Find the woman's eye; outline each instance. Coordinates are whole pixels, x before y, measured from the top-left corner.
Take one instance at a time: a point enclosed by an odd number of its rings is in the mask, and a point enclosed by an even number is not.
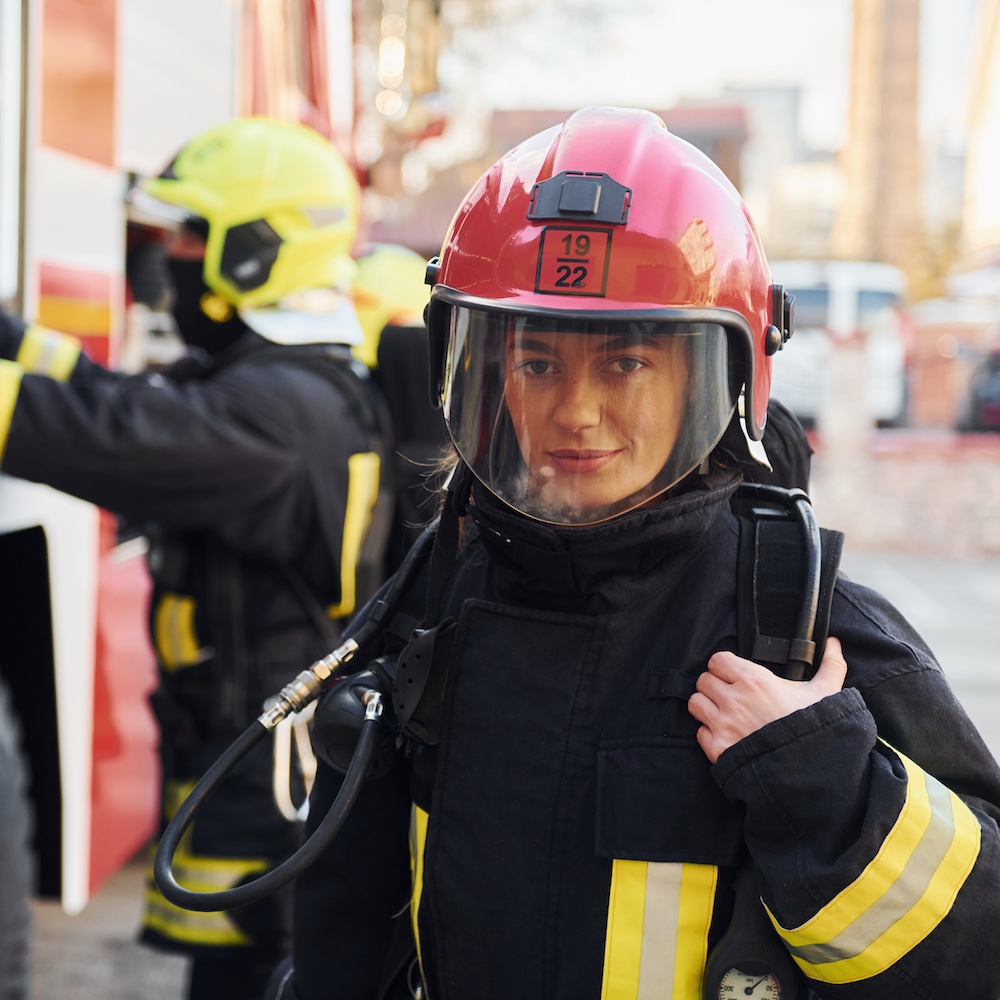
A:
[[[518,370],[525,373],[538,376],[548,374],[551,370],[551,362],[541,359],[530,359],[520,363],[517,367]]]
[[[636,358],[630,357],[615,359],[612,366],[619,372],[628,374],[635,372],[644,367],[644,362]]]

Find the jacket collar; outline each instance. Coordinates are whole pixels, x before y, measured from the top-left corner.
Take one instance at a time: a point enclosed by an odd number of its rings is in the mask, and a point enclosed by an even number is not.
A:
[[[593,527],[555,527],[521,516],[476,482],[469,511],[493,566],[497,593],[501,600],[553,610],[591,613],[623,607],[654,589],[668,588],[715,533],[728,525],[729,502],[740,480],[738,471],[718,469],[679,494],[669,495],[657,503]]]

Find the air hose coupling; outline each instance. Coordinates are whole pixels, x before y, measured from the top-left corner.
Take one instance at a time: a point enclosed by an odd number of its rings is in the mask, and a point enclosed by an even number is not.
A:
[[[352,638],[296,676],[293,680],[284,686],[278,694],[266,704],[265,710],[257,719],[258,723],[267,730],[271,730],[290,714],[300,711],[320,695],[330,679],[352,658],[360,647],[358,643]]]
[[[366,707],[365,715],[364,717],[365,721],[374,721],[381,717],[383,713],[382,694],[377,690],[371,689],[363,697],[363,701]]]

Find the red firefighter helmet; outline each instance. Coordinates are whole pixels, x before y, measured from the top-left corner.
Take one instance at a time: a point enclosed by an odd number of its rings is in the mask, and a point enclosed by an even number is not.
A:
[[[488,488],[523,513],[554,523],[592,524],[644,504],[701,465],[736,416],[742,391],[746,439],[760,441],[766,416],[773,354],[790,334],[791,309],[780,286],[774,286],[756,231],[738,192],[708,157],[668,131],[660,118],[650,112],[617,108],[587,108],[519,145],[490,168],[469,192],[452,221],[439,261],[432,264],[427,280],[433,284],[428,319],[432,356],[432,395],[444,404],[446,422],[461,457]],[[568,414],[567,393],[580,391],[596,412]],[[655,447],[639,439],[650,422],[666,429]],[[651,410],[653,396],[662,400],[658,412]]]

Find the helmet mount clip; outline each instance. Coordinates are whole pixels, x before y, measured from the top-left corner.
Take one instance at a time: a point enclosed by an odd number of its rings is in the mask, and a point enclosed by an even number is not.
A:
[[[557,219],[569,219],[623,225],[627,223],[633,191],[604,173],[565,171],[534,185],[528,207],[527,218],[533,221]]]
[[[772,284],[771,289],[771,310],[772,324],[766,329],[764,347],[766,356],[772,356],[778,352],[791,337],[794,331],[794,296],[786,292],[783,286],[779,284]]]
[[[765,345],[764,343],[765,354],[770,357],[777,353],[783,347],[785,340],[779,328],[772,324],[767,329],[765,333]]]

